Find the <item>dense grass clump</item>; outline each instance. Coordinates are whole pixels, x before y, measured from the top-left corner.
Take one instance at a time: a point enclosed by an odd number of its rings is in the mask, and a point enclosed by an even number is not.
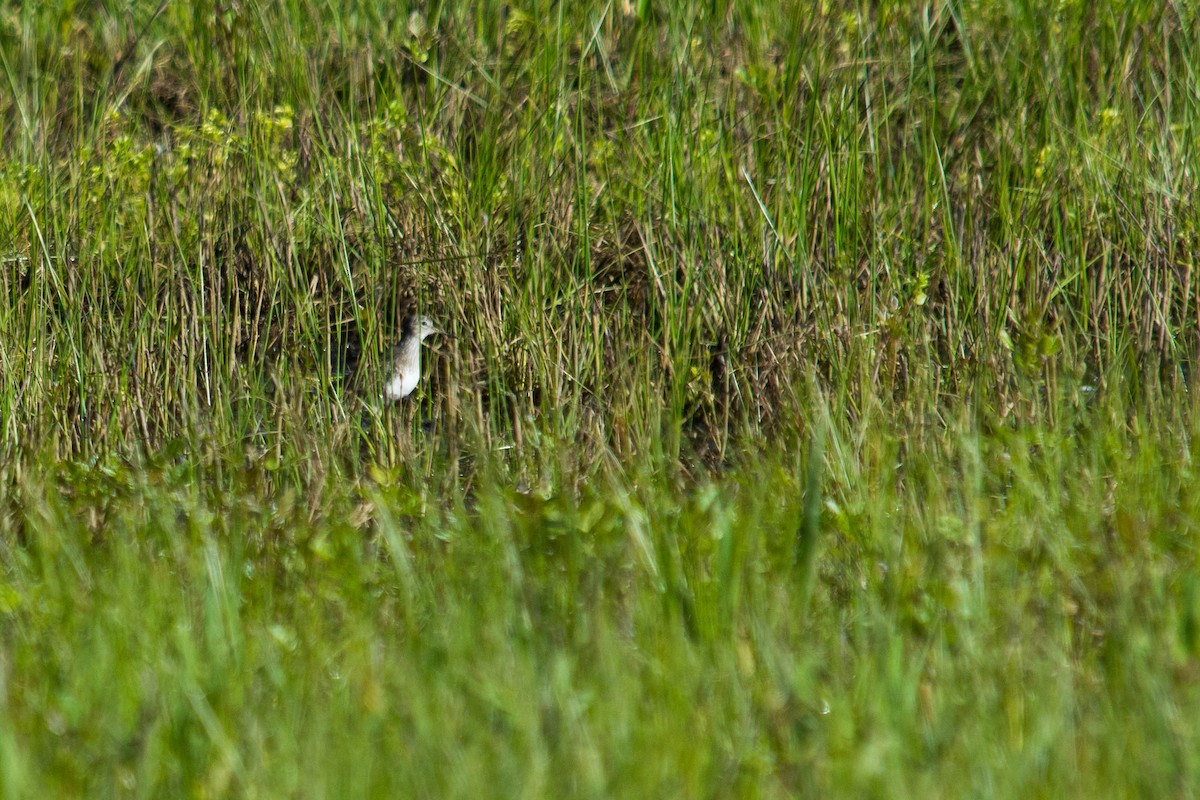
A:
[[[930,3],[395,2],[53,0],[0,7],[0,797],[388,797],[1193,796],[1200,788],[1200,481],[1200,437],[1191,374],[1200,328],[1196,167],[1200,153],[1197,16],[1187,4],[936,0]],[[430,340],[422,389],[391,408],[345,378],[379,373],[405,314],[428,313],[457,338]]]

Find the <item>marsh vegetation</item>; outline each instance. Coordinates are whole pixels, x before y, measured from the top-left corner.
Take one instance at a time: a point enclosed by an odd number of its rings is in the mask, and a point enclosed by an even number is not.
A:
[[[0,8],[0,797],[389,797],[1194,796],[1200,779],[1200,488],[1193,364],[1200,319],[1196,190],[1200,129],[1196,9],[1180,3],[1001,0],[847,3],[401,2],[52,0]],[[395,406],[346,385],[348,370],[381,371],[404,315],[426,313],[457,338],[430,342],[422,387]]]

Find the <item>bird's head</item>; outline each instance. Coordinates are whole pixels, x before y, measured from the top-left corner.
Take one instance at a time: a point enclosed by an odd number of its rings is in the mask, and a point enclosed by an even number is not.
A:
[[[431,335],[445,333],[436,324],[431,317],[422,315],[410,315],[404,319],[401,332],[404,338],[415,337],[419,342]]]

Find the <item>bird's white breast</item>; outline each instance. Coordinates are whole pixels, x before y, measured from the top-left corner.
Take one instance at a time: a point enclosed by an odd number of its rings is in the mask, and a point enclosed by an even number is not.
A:
[[[419,374],[414,369],[405,371],[398,371],[387,383],[384,389],[384,396],[386,400],[393,401],[401,399],[411,393],[417,385]]]

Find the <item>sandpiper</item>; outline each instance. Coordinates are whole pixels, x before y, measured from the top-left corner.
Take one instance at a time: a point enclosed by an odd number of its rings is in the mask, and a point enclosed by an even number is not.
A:
[[[444,334],[428,316],[409,315],[404,320],[401,327],[401,339],[392,349],[391,372],[384,387],[383,398],[387,401],[394,402],[409,395],[416,387],[420,379],[420,345],[425,338],[434,334]]]

